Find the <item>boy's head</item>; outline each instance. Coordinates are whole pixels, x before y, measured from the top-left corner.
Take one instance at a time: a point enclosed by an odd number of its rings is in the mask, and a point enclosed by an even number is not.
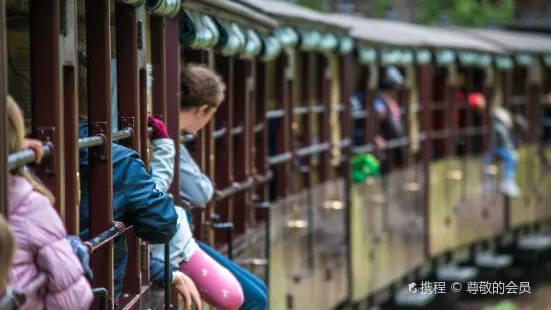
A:
[[[384,70],[384,72],[380,81],[380,89],[383,91],[390,91],[398,89],[404,85],[405,81],[403,76],[399,69],[394,66],[390,66]]]
[[[511,129],[513,126],[513,120],[510,112],[506,109],[502,107],[496,107],[494,110],[494,117],[505,125],[507,128]]]
[[[220,76],[204,65],[191,64],[184,69],[181,74],[180,127],[189,132],[194,133],[203,128],[210,120],[224,99],[226,87]]]

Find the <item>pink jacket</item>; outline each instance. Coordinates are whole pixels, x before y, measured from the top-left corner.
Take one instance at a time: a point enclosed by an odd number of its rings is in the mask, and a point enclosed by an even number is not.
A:
[[[83,275],[83,269],[79,260],[73,252],[72,248],[65,238],[67,234],[60,217],[46,198],[42,195],[34,191],[29,182],[21,177],[11,177],[9,192],[9,202],[10,208],[9,221],[14,233],[17,247],[13,267],[10,273],[10,285],[15,289],[21,289],[41,272],[45,273],[48,277],[48,284],[44,294],[37,298],[30,299],[21,309],[26,310],[53,309],[57,310],[68,309],[74,310],[89,309],[93,299],[93,295],[90,285]]]

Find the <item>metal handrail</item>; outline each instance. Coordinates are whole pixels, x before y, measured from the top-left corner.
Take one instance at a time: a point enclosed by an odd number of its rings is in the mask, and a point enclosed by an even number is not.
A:
[[[240,134],[244,132],[244,126],[238,126],[236,127],[235,127],[230,130],[230,134],[231,136],[235,136]]]
[[[314,144],[307,147],[304,147],[297,150],[297,156],[307,156],[316,154],[321,153],[330,149],[330,145],[327,141],[322,143]]]
[[[92,253],[99,248],[117,237],[122,235],[128,229],[132,228],[132,226],[126,228],[122,222],[115,221],[110,228],[99,235],[85,242],[84,241],[84,245],[88,247],[90,253]]]
[[[25,165],[32,163],[36,161],[36,154],[34,150],[29,149],[24,151],[13,153],[8,155],[8,169],[12,170]],[[97,135],[99,136],[94,136],[83,138],[78,139],[78,145],[79,149],[100,146],[104,144],[104,137]],[[131,137],[133,134],[133,130],[130,128],[126,128],[112,133],[112,137],[113,141],[126,139]],[[42,148],[44,157],[50,156],[53,152],[54,146],[51,142],[46,142]]]
[[[100,135],[95,135],[97,136],[92,136],[78,139],[78,145],[79,149],[101,146],[104,144],[105,138]],[[112,133],[112,140],[114,141],[126,139],[132,137],[134,131],[130,128],[126,128]]]
[[[186,133],[180,137],[180,143],[187,143],[193,141],[195,138],[196,140],[197,135],[192,133]]]
[[[284,112],[281,108],[280,110],[271,110],[267,112],[266,113],[266,118],[269,119],[275,119],[283,117],[285,113]]]
[[[8,155],[8,168],[10,171],[19,167],[32,163],[36,161],[36,154],[34,150],[31,149],[20,152],[14,153]],[[51,155],[54,147],[52,143],[49,142],[43,145],[43,151],[44,157]]]
[[[292,159],[292,157],[293,157],[291,152],[287,152],[285,153],[284,153],[272,156],[267,159],[269,160],[267,160],[270,165],[275,165],[286,162]]]
[[[227,132],[227,128],[223,127],[225,128],[216,129],[218,130],[213,131],[212,136],[215,139],[217,139],[225,136]]]

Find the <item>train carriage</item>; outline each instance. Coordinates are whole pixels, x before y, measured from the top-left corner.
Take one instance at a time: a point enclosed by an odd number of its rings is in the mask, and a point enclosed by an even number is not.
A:
[[[347,115],[348,109],[346,92],[340,88],[347,59],[345,55],[351,52],[353,44],[347,33],[347,28],[327,21],[322,14],[291,4],[268,1],[244,1],[250,5],[277,18],[281,27],[276,32],[283,43],[285,38],[293,39],[269,70],[276,77],[273,101],[267,113],[270,131],[270,156],[268,160],[274,172],[271,188],[270,261],[270,307],[276,309],[287,307],[298,308],[335,306],[343,301],[348,293],[347,272],[346,221],[349,177],[348,172],[350,140]],[[314,301],[305,297],[319,292],[327,292]]]
[[[269,309],[362,309],[373,306],[422,308],[438,296],[409,293],[407,283],[423,280],[465,282],[520,261],[530,253],[551,249],[547,187],[550,181],[541,159],[549,129],[544,113],[550,92],[551,36],[499,30],[434,27],[317,12],[290,3],[264,0],[111,1],[107,0],[0,0],[0,96],[13,95],[22,106],[29,135],[44,142],[45,162],[32,168],[56,197],[56,207],[70,235],[80,233],[79,150],[90,149],[90,232],[86,242],[92,254],[93,284],[96,300],[92,309],[114,308],[114,244],[126,239],[129,255],[119,309],[156,309],[180,306],[166,276],[164,291],[151,283],[148,268],[147,243],[135,236],[133,227],[113,220],[113,142],[136,151],[149,169],[150,153],[148,114],[164,121],[175,144],[185,146],[215,186],[214,198],[202,209],[180,196],[179,184],[187,182],[176,173],[170,191],[175,204],[192,210],[194,238],[210,245],[269,284]],[[212,121],[198,133],[183,132],[180,117],[180,71],[189,63],[201,63],[219,73],[227,85],[225,98]],[[492,110],[499,105],[507,109],[517,118],[519,197],[507,197],[499,191],[505,164],[499,159],[489,166],[483,159],[491,148]],[[395,95],[405,136],[380,144],[376,138],[380,133],[375,102],[380,94],[379,85],[388,67],[396,67],[405,80]],[[86,49],[89,137],[79,137],[79,52]],[[6,134],[0,134],[0,169],[3,174],[35,160],[32,150],[7,155]],[[386,162],[382,173],[353,178],[354,164],[368,158],[378,158]],[[486,104],[472,105],[469,94],[482,94]],[[1,178],[0,197],[8,197],[8,179]],[[33,295],[45,284],[41,277],[26,293]],[[4,104],[0,109],[1,124],[7,124]],[[8,199],[2,198],[2,213],[7,214]]]

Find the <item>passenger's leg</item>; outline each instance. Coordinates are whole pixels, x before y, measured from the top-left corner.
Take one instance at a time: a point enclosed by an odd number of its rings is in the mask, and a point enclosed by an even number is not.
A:
[[[496,152],[498,156],[502,157],[505,163],[504,179],[501,187],[502,191],[507,195],[513,197],[518,197],[520,194],[520,190],[517,186],[515,176],[516,178],[517,158],[518,156],[514,150],[512,150],[501,148],[497,148]]]
[[[516,153],[512,150],[510,150],[502,148],[498,148],[497,150],[496,148],[496,152],[504,161],[504,171],[504,181],[513,182],[515,182],[516,172],[517,161],[517,157]]]
[[[194,282],[200,292],[202,298],[210,305],[220,310],[236,310],[240,308],[244,299],[243,290],[241,286],[234,275],[202,250],[198,249],[188,262],[182,262],[180,265],[180,270],[190,277]]]
[[[492,164],[494,157],[494,150],[492,149],[484,155],[483,161],[484,173],[484,190],[488,190],[491,185],[491,180],[492,180],[489,169]]]
[[[243,288],[244,296],[244,302],[240,310],[262,310],[267,309],[268,303],[268,287],[259,279],[247,270],[243,268],[209,246],[201,242],[197,241],[200,248],[209,255],[221,265],[228,269],[237,279]]]

